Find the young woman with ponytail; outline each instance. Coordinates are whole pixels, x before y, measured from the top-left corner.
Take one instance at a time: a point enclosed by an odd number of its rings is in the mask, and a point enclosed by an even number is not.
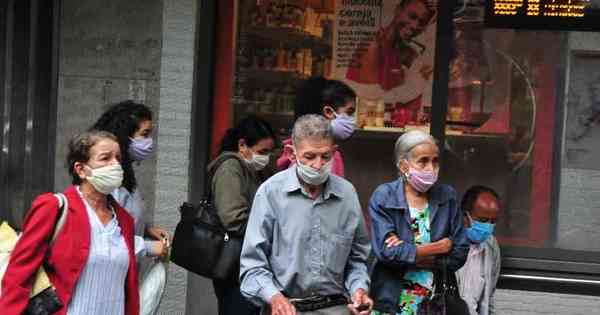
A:
[[[349,86],[342,82],[337,80],[329,80],[322,77],[314,77],[305,81],[299,88],[296,94],[295,107],[295,119],[308,114],[315,114],[324,116],[330,122],[333,134],[337,140],[344,140],[350,137],[356,129],[356,122],[353,116],[356,109],[355,98],[356,100],[356,94]],[[283,141],[284,149],[283,154],[277,159],[277,166],[279,170],[283,170],[294,164],[293,155],[290,149],[292,142],[290,138]],[[333,157],[331,168],[332,173],[344,178],[344,165],[341,153],[337,150]]]
[[[274,146],[275,135],[271,126],[265,121],[253,116],[251,116],[240,121],[235,127],[228,130],[221,141],[220,152],[219,156],[208,165],[209,174],[212,174],[211,184],[213,203],[224,226],[231,234],[244,235],[245,230],[255,193],[261,183],[258,173],[267,166]],[[258,314],[259,310],[244,298],[240,292],[239,274],[235,273],[227,280],[213,280],[214,289],[218,300],[219,315],[253,315]]]

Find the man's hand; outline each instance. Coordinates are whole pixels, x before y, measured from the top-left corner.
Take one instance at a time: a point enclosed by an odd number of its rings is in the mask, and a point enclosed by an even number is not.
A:
[[[352,303],[347,305],[349,309],[353,315],[367,315],[371,313],[373,306],[373,302],[371,298],[367,295],[364,289],[360,288],[353,294],[352,299]]]
[[[403,241],[399,239],[397,235],[393,233],[392,233],[388,235],[384,242],[386,246],[387,247],[391,247],[398,246],[403,243]]]
[[[277,293],[272,297],[270,302],[271,310],[271,315],[295,315],[296,313],[295,307],[291,304],[287,298],[280,293]]]

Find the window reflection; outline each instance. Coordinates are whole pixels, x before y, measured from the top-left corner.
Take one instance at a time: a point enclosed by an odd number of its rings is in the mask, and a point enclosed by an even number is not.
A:
[[[561,43],[560,33],[487,29],[483,27],[482,6],[468,6],[455,17],[454,46],[451,57],[448,108],[446,120],[446,152],[443,171],[444,179],[454,185],[461,194],[471,185],[482,184],[493,188],[502,196],[503,210],[499,219],[497,233],[503,245],[548,246],[552,236],[551,216],[552,162],[556,96],[556,66],[559,60],[558,48],[550,52],[541,47],[540,42]]]

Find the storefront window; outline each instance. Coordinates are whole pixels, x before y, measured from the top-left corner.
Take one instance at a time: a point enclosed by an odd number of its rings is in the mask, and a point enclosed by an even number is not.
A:
[[[595,71],[600,65],[598,57],[588,51],[577,50],[577,45],[590,45],[590,33],[580,36],[574,32],[540,31],[484,28],[483,5],[471,3],[455,11],[453,19],[454,33],[449,70],[450,75],[443,172],[444,179],[462,192],[472,185],[486,185],[497,191],[502,199],[502,210],[497,226],[497,235],[507,262],[504,267],[545,270],[555,272],[598,272],[599,268],[591,266],[599,261],[596,225],[600,205],[595,199],[600,182],[595,161],[600,157],[595,149],[599,140],[595,138],[597,121],[595,103],[599,101]],[[522,258],[539,260],[536,264],[522,263]],[[575,262],[591,264],[576,268],[568,263]],[[539,265],[539,261],[553,262]]]
[[[502,29],[486,28],[484,24],[484,1],[458,1],[451,17],[440,13],[444,3],[432,0],[347,1],[343,0],[231,0],[232,5],[220,5],[226,32],[231,26],[231,45],[218,44],[216,112],[228,125],[248,115],[257,115],[266,119],[279,131],[282,139],[287,138],[294,121],[294,101],[297,88],[307,78],[317,76],[344,81],[356,91],[358,131],[349,139],[339,143],[348,180],[356,187],[364,209],[377,185],[397,178],[393,151],[394,141],[404,132],[411,129],[440,130],[443,150],[441,180],[455,187],[460,197],[471,185],[487,185],[501,195],[502,211],[497,226],[497,234],[505,257],[599,264],[596,224],[600,205],[594,197],[600,186],[597,145],[598,114],[595,104],[600,101],[600,65],[600,47],[589,33],[582,37],[573,32]],[[432,89],[437,73],[448,66],[448,94],[441,104],[432,102],[446,94]],[[453,26],[452,45],[442,48],[438,26],[450,20]],[[565,267],[513,264],[509,259],[505,266],[519,269],[574,270],[572,265]],[[441,64],[435,50],[449,55],[449,64]],[[212,142],[219,141],[215,131]]]
[[[555,124],[557,72],[555,67],[560,61],[560,49],[546,50],[539,42],[553,42],[560,48],[562,37],[559,32],[545,32],[485,29],[483,23],[483,6],[467,6],[454,14],[454,40],[451,52],[448,106],[446,121],[446,148],[444,176],[462,193],[471,185],[484,185],[492,187],[502,196],[503,210],[497,233],[504,244],[518,244],[530,246],[546,246],[551,234],[550,218],[551,212],[552,164]]]
[[[393,153],[394,140],[405,130],[415,129],[430,130],[431,97],[432,91],[437,13],[437,1],[428,0],[388,1],[348,1],[340,0],[310,1],[271,1],[241,0],[236,2],[237,14],[233,89],[231,100],[234,121],[251,114],[260,116],[272,123],[284,138],[288,136],[294,119],[294,101],[297,88],[307,77],[318,76],[343,81],[357,92],[357,109],[355,113],[359,129],[351,139],[340,143],[347,177],[357,188],[364,206],[377,185],[396,178]]]

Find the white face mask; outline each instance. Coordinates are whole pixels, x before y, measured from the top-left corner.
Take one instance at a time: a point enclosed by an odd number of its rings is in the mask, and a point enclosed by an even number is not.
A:
[[[120,164],[114,164],[94,169],[87,165],[84,166],[90,169],[91,175],[85,177],[84,179],[86,180],[99,192],[106,195],[110,194],[112,191],[118,188],[122,185],[123,177],[123,170]]]
[[[270,160],[270,156],[269,154],[263,155],[255,153],[251,151],[252,155],[252,157],[250,160],[246,159],[244,159],[248,165],[252,166],[255,170],[259,171],[264,169],[268,164]]]
[[[333,159],[332,159],[322,166],[320,170],[317,170],[307,165],[302,164],[298,159],[297,161],[297,173],[301,180],[310,185],[320,185],[324,183],[329,177],[331,170]]]

